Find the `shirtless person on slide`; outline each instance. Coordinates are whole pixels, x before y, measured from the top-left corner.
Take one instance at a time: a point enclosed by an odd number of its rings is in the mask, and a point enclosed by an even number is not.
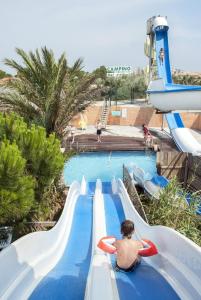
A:
[[[133,222],[129,220],[125,220],[121,225],[121,232],[123,236],[123,238],[124,239],[115,241],[113,244],[116,248],[117,261],[116,262],[116,271],[118,271],[122,270],[126,272],[131,272],[140,262],[140,258],[138,254],[139,249],[143,248],[143,244],[139,241],[133,240],[131,239],[132,235],[134,232],[134,224]]]

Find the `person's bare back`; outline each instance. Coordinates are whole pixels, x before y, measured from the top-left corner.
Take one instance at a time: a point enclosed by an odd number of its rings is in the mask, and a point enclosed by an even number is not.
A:
[[[116,248],[116,252],[117,258],[116,258],[118,266],[123,269],[127,269],[131,267],[139,257],[138,256],[138,252],[143,246],[141,242],[126,238],[122,239],[124,240],[117,240],[114,244],[114,245]]]

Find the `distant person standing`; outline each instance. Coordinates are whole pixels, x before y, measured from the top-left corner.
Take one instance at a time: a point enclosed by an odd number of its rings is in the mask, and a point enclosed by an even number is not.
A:
[[[102,128],[102,124],[100,120],[98,120],[96,124],[97,133],[96,131],[97,135],[97,142],[101,143],[101,138]]]
[[[144,141],[146,145],[151,146],[152,146],[153,142],[153,138],[149,130],[148,125],[147,127],[144,123],[142,126],[144,135]]]
[[[164,50],[162,47],[159,52],[159,55],[160,65],[163,64],[164,60],[165,52],[164,54]]]

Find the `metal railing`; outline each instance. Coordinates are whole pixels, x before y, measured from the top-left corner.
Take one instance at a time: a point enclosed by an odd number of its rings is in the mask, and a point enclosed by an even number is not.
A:
[[[123,181],[128,193],[133,204],[135,208],[141,217],[148,223],[148,220],[139,196],[135,186],[131,177],[126,167],[123,164]]]
[[[154,151],[142,143],[140,142],[135,144],[122,142],[123,143],[111,141],[104,141],[100,143],[96,142],[97,141],[91,142],[86,142],[76,141],[73,143],[69,142],[66,142],[65,146],[65,150],[76,150],[77,152],[87,150],[94,150],[99,149],[104,150],[128,150],[135,151],[140,150],[149,152]]]
[[[108,119],[109,111],[109,107],[107,101],[108,100],[104,100],[101,113],[101,118],[102,128],[106,128]]]

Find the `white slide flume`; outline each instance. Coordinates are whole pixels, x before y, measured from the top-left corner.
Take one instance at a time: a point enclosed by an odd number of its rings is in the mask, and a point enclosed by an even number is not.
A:
[[[8,300],[24,299],[34,300],[55,299],[84,299],[88,273],[90,268],[91,252],[93,202],[93,198],[95,186],[94,182],[87,183],[83,177],[81,186],[77,181],[71,185],[62,214],[54,228],[46,232],[37,232],[29,234],[18,240],[0,253],[0,260],[1,272],[5,275],[0,277],[0,299]]]
[[[124,210],[125,218],[133,221],[135,225],[136,238],[138,239],[147,238],[154,242],[157,246],[159,254],[155,256],[146,258],[146,262],[160,273],[173,288],[179,297],[183,300],[196,300],[201,299],[201,287],[200,283],[201,273],[201,248],[193,242],[176,231],[170,228],[163,226],[150,226],[143,220],[135,209],[124,186],[123,182],[120,179],[116,181],[114,179],[112,184],[114,192],[120,197]],[[170,296],[166,295],[161,295],[161,299],[174,299]],[[148,287],[144,286],[145,290]],[[149,299],[152,299],[151,294]],[[137,280],[136,276],[135,280]],[[144,282],[145,286],[146,282]]]
[[[80,183],[74,182],[71,186],[67,196],[66,203],[61,216],[54,228],[46,232],[35,232],[27,235],[19,239],[0,253],[0,267],[1,271],[0,282],[0,299],[27,299],[36,286],[45,275],[51,270],[61,257],[67,244],[71,228],[73,218],[73,214],[76,202],[80,193]]]
[[[183,122],[179,113],[170,113],[165,115],[171,135],[180,151],[184,152],[191,153],[198,156],[201,155],[201,144],[197,141],[188,128],[184,127],[184,126]]]

